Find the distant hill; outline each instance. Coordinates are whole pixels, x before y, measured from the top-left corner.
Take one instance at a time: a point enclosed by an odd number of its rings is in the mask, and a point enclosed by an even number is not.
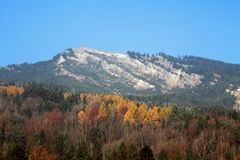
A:
[[[234,64],[230,64],[219,61],[211,60],[203,58],[190,56],[179,57],[175,57],[160,53],[153,55],[140,54],[135,52],[119,53],[112,53],[86,48],[73,49],[69,48],[58,54],[49,61],[44,61],[33,64],[9,65],[0,69],[0,81],[6,83],[14,81],[15,83],[20,84],[33,81],[47,83],[47,84],[60,86],[65,89],[77,92],[104,93],[110,93],[123,95],[138,99],[150,98],[159,103],[174,103],[184,105],[219,105],[229,107],[233,106],[237,98],[235,93],[240,85],[240,65]]]

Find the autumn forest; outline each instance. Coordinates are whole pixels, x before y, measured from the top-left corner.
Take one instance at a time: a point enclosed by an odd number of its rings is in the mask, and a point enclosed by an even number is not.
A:
[[[102,94],[94,94],[84,93],[78,94],[42,84],[32,83],[28,83],[22,86],[17,86],[14,84],[2,84],[0,87],[0,159],[13,160],[19,159],[24,160],[76,160],[80,159],[85,160],[187,160],[198,160],[202,159],[207,160],[217,159],[236,160],[240,159],[240,117],[239,113],[226,109],[203,111],[198,108],[188,108],[176,106],[164,105],[152,105],[147,102],[140,102],[116,95]]]

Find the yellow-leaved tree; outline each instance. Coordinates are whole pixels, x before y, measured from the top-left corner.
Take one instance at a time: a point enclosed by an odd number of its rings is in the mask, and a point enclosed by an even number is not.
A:
[[[130,124],[135,124],[136,122],[137,112],[137,108],[138,110],[136,103],[132,101],[131,100],[128,104],[128,109],[124,116],[124,121],[127,122],[132,123]]]
[[[150,123],[152,123],[158,125],[160,120],[160,114],[159,116],[160,107],[159,106],[155,106],[151,109],[149,109],[148,115],[148,119]]]
[[[78,114],[78,122],[81,124],[83,124],[86,119],[86,115],[84,111],[80,111]]]
[[[69,96],[70,98],[73,94],[74,93],[68,92],[64,92],[63,94],[65,101]]]
[[[2,93],[6,93],[8,95],[14,95],[18,94],[21,95],[24,93],[24,88],[22,87],[18,87],[14,85],[10,85],[6,86],[0,86],[0,92]]]
[[[162,109],[161,107],[160,114],[159,112],[160,118],[161,120],[165,120],[166,121],[167,120],[169,116],[172,111],[172,108],[170,107],[163,107]]]
[[[143,124],[147,123],[148,119],[148,108],[147,104],[144,103],[142,104],[138,107],[137,114],[137,118],[139,122],[139,123]]]
[[[110,112],[109,109],[105,103],[103,102],[100,106],[100,108],[98,114],[98,118],[101,120],[103,120],[109,117]]]

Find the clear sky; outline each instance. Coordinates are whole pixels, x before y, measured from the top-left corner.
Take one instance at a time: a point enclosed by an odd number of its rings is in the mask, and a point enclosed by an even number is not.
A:
[[[193,55],[226,61],[233,63],[240,63],[240,0],[232,0],[14,0],[0,0],[0,66],[11,64],[26,62],[32,63],[37,61],[50,59],[55,55],[64,49],[69,48],[89,47],[107,51],[116,52],[138,51],[144,53],[155,53],[161,51],[175,56],[180,55]]]

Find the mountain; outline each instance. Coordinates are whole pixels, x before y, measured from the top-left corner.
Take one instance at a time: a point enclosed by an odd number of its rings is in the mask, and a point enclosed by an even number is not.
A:
[[[191,101],[204,104],[206,101],[211,100],[214,102],[220,102],[224,105],[233,105],[235,96],[232,92],[236,92],[240,85],[240,65],[236,64],[230,64],[222,62],[193,56],[175,57],[160,53],[154,55],[142,54],[134,52],[120,53],[112,53],[86,48],[69,48],[58,54],[49,61],[44,61],[32,64],[11,65],[0,68],[0,80],[4,82],[9,82],[14,81],[19,84],[30,81],[43,82],[53,85],[57,85],[73,91],[100,93],[111,93],[124,95],[141,96],[165,96],[165,103],[177,99],[187,100],[186,102]]]

